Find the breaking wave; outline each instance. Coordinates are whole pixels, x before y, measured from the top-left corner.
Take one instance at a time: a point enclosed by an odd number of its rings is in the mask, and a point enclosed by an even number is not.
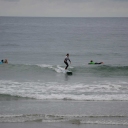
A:
[[[126,116],[110,115],[105,115],[107,116],[103,115],[104,116],[100,115],[84,116],[85,115],[79,116],[81,115],[54,115],[38,114],[22,114],[24,115],[20,114],[22,115],[0,115],[0,122],[68,122],[72,124],[102,124],[119,125],[128,125],[128,117]]]

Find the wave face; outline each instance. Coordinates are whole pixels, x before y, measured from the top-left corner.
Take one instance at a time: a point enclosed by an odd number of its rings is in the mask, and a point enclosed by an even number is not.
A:
[[[87,73],[92,75],[93,76],[98,76],[96,75],[103,77],[108,77],[123,76],[128,76],[128,71],[127,73],[128,67],[128,66],[117,66],[103,65],[97,65],[99,66],[95,65],[91,65],[86,67],[83,66],[74,68],[73,70],[76,72],[86,74]]]
[[[104,116],[100,115],[94,116],[88,116],[72,115],[54,115],[38,114],[24,114],[22,115],[0,115],[0,122],[66,122],[74,124],[103,124],[116,125],[120,124],[118,125],[128,125],[128,117],[126,116],[110,116],[112,115]]]
[[[70,70],[75,74],[81,74],[90,75],[91,73],[91,76],[98,76],[96,75],[107,77],[113,76],[111,77],[118,76],[128,76],[128,66],[119,66],[103,65],[90,65],[88,66],[79,66],[69,67]],[[32,65],[30,64],[9,64],[7,65],[0,65],[0,70],[1,72],[6,70],[6,71],[10,71],[14,73],[23,72],[24,73],[35,72],[36,74],[36,72],[44,74],[42,73],[51,73],[53,72],[60,73],[62,72],[59,67],[64,68],[64,66],[55,65],[39,64]]]

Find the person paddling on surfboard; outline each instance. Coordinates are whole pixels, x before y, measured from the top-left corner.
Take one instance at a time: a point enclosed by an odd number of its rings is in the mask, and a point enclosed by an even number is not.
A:
[[[92,59],[90,62],[90,63],[87,64],[92,64],[90,65],[95,64],[103,64],[103,62],[98,62],[100,63],[95,62],[94,63]]]
[[[71,65],[71,62],[69,58],[69,54],[67,52],[66,58],[65,56],[64,63],[66,64],[65,71],[67,69],[69,65],[67,61],[69,61]]]

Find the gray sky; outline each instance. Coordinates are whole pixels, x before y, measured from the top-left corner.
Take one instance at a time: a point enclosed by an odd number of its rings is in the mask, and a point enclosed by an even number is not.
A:
[[[0,16],[28,16],[47,17],[128,17],[128,0],[0,0]]]

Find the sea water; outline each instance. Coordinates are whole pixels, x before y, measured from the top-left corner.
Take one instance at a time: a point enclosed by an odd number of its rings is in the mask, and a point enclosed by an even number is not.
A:
[[[128,100],[128,18],[69,18],[25,17],[0,17],[0,59],[8,59],[9,64],[0,64],[0,122],[22,122],[31,121],[58,122],[65,121],[81,123],[88,123],[115,124],[128,125],[128,114],[127,110]],[[72,71],[73,74],[69,76],[58,67],[65,68],[64,59],[67,53],[69,53],[70,62],[68,70]],[[88,65],[91,59],[95,62],[105,62],[101,65]],[[98,105],[100,106],[100,110],[98,109]],[[105,106],[109,106],[106,109]]]

